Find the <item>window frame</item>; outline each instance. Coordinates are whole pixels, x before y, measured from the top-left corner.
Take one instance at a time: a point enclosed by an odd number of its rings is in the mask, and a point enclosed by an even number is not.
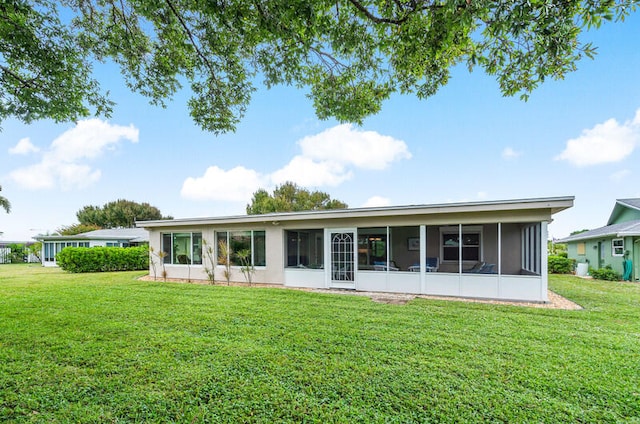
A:
[[[168,265],[187,266],[202,266],[202,231],[181,231],[177,232],[166,232],[160,233],[160,251],[164,251],[166,254],[163,259],[163,263]],[[189,263],[180,263],[176,260],[174,262],[174,236],[178,234],[189,234],[189,251],[187,255],[189,259]],[[199,255],[194,254],[196,250],[194,243],[194,235],[199,235],[200,244],[199,245]],[[165,247],[165,240],[170,240],[170,246],[168,250]],[[200,258],[198,262],[196,256]]]
[[[286,242],[286,251],[284,259],[285,264],[285,268],[323,269],[325,260],[324,255],[324,229],[304,228],[306,229],[295,229],[285,230],[284,234]],[[304,263],[306,258],[306,264]]]
[[[266,267],[266,230],[255,230],[229,230],[215,231],[214,238],[216,242],[215,254],[216,266],[225,266],[219,262],[219,247],[218,245],[221,239],[220,237],[222,234],[226,234],[225,241],[228,247],[228,255],[226,259],[232,268],[241,268],[243,265],[232,262],[234,258],[234,252],[231,247],[230,242],[233,233],[239,234],[244,233],[249,233],[251,257],[251,266],[257,268],[262,268]],[[256,236],[260,236],[261,235],[264,241],[263,252],[264,260],[264,264],[256,264],[256,256],[261,256],[256,254]]]
[[[620,257],[624,256],[625,247],[624,238],[613,238],[611,242],[612,252],[612,256],[615,257]],[[616,242],[620,242],[620,245],[616,245]],[[620,253],[616,253],[617,251],[618,249]]]
[[[461,225],[461,227],[456,225],[457,226],[449,226],[439,227],[440,234],[439,243],[440,256],[443,263],[474,262],[482,261],[484,253],[483,250],[483,226],[477,225]],[[454,247],[458,248],[458,258],[454,259],[446,259],[445,256],[444,235],[450,235],[453,234],[458,237],[458,245]],[[478,248],[478,259],[464,259],[465,246],[466,248]],[[478,245],[465,245],[464,242],[465,235],[478,235]],[[462,256],[460,256],[460,250],[462,250]],[[460,237],[462,237],[462,243],[461,245]]]

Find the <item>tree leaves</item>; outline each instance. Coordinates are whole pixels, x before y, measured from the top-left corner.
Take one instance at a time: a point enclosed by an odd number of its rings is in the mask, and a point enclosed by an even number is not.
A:
[[[286,182],[281,185],[276,187],[271,196],[265,189],[260,189],[253,194],[251,204],[247,205],[246,212],[250,215],[262,214],[278,212],[289,212],[319,210],[338,209],[344,209],[349,206],[345,203],[335,199],[331,199],[327,193],[316,191],[311,192],[303,188],[292,182]]]
[[[639,1],[543,0],[522,2],[475,0],[438,1],[430,0],[395,1],[381,0],[266,0],[249,2],[245,0],[207,1],[183,0],[68,0],[61,2],[17,0],[0,4],[0,122],[11,116],[28,123],[36,119],[73,120],[91,114],[109,115],[114,106],[91,76],[93,61],[112,60],[119,65],[129,88],[149,98],[153,105],[163,106],[187,82],[193,95],[188,103],[190,116],[204,129],[216,133],[233,131],[246,112],[258,75],[267,88],[281,83],[306,89],[320,119],[333,117],[342,122],[358,122],[380,111],[384,101],[397,92],[429,98],[448,82],[451,68],[462,62],[471,70],[477,67],[496,77],[503,95],[526,97],[548,78],[559,79],[576,69],[576,63],[584,57],[593,58],[596,48],[580,40],[582,29],[600,26],[606,20],[622,20],[637,8]],[[60,19],[62,12],[73,19]]]
[[[134,227],[136,221],[168,219],[173,219],[169,216],[163,216],[158,208],[152,206],[148,203],[139,203],[122,199],[106,203],[103,207],[90,205],[84,207],[78,211],[76,215],[79,221],[81,227],[88,228],[88,227],[99,228],[130,228]]]

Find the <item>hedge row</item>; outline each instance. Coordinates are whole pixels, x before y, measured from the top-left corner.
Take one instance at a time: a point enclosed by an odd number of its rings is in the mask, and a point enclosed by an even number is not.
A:
[[[140,270],[148,269],[149,265],[149,253],[148,246],[140,246],[138,247],[129,247],[125,248],[119,247],[67,247],[60,251],[56,256],[56,262],[63,270],[75,273]]]

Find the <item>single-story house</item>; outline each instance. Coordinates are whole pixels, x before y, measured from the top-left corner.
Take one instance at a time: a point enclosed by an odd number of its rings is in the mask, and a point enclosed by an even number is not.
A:
[[[245,281],[238,252],[249,252],[247,257],[254,270],[253,281],[291,287],[330,288],[531,301],[547,302],[547,226],[553,214],[573,206],[573,197],[546,198],[390,207],[379,207],[223,217],[164,220],[137,222],[138,226],[149,231],[149,246],[156,252],[164,252],[164,258],[153,256],[150,272],[162,266],[168,278],[207,279],[206,268],[214,269],[216,280],[223,280],[225,259],[231,264],[231,281]],[[220,242],[227,247],[228,257],[218,260]]]
[[[57,266],[55,257],[57,253],[66,247],[94,247],[98,246],[109,247],[128,247],[148,243],[149,239],[147,231],[141,228],[117,228],[115,229],[103,229],[67,236],[56,235],[35,237],[35,239],[42,242],[42,262],[44,266]]]
[[[575,259],[578,264],[585,264],[585,272],[588,267],[599,269],[609,265],[617,272],[632,281],[640,281],[640,198],[633,198],[629,199],[617,199],[606,225],[602,227],[570,236],[556,241],[567,244],[569,258]],[[626,261],[629,268],[625,268]]]

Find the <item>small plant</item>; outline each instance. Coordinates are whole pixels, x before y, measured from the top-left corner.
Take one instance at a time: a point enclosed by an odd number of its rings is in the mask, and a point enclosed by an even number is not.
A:
[[[167,275],[164,262],[164,258],[168,255],[165,251],[161,251],[155,252],[155,250],[151,245],[149,248],[150,258],[150,262],[153,272],[154,282],[156,279],[156,264],[154,259],[154,255],[158,260],[162,267],[162,271],[161,275],[166,283],[166,277]]]
[[[40,263],[41,261],[42,242],[36,242],[28,246],[28,249],[29,253],[37,258]]]
[[[252,284],[252,280],[255,273],[255,268],[252,263],[251,258],[251,250],[245,249],[237,252],[237,256],[241,264],[241,268],[240,269],[249,285],[250,287]]]
[[[589,271],[590,275],[595,279],[599,280],[612,281],[621,281],[621,275],[612,269],[611,265],[607,265],[604,267],[599,269],[595,269],[591,268]]]
[[[229,258],[229,248],[227,244],[224,240],[220,240],[218,244],[218,263],[224,266],[224,270],[223,273],[228,285],[230,285],[231,269],[231,264]]]
[[[156,266],[154,258],[154,255],[155,251],[153,247],[151,245],[149,248],[149,260],[151,268],[153,273],[153,278],[155,282],[156,279]]]
[[[206,259],[203,263],[203,267],[208,279],[210,284],[213,285],[215,282],[215,267],[216,265],[214,259],[214,248],[207,241],[207,240],[203,238],[202,243],[203,241],[205,258]]]

